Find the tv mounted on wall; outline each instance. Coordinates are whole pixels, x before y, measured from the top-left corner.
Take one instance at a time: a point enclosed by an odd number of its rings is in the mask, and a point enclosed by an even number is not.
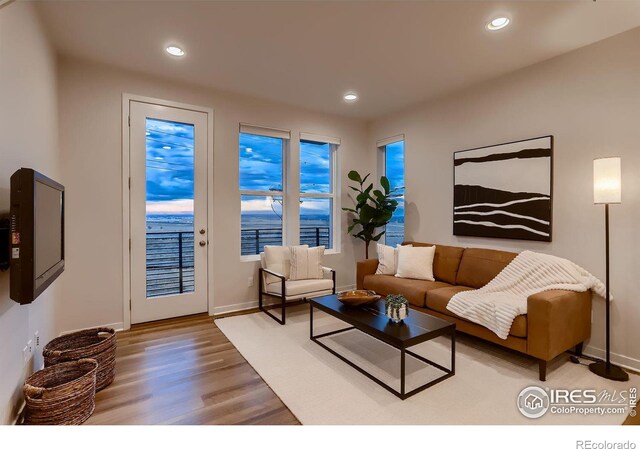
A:
[[[29,304],[42,293],[64,270],[64,186],[31,169],[21,168],[11,176],[10,211],[11,266],[10,279],[10,298],[21,304]]]

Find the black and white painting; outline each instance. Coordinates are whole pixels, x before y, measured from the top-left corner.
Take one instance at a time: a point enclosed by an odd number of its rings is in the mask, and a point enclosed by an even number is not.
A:
[[[552,241],[552,169],[553,135],[538,138],[455,152],[454,157],[454,235],[547,241]]]

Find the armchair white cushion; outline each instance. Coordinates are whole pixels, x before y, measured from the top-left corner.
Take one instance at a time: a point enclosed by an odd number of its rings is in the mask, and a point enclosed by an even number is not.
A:
[[[291,280],[285,281],[285,287],[286,293],[285,300],[289,301],[290,300],[328,295],[332,294],[333,286],[333,281],[330,279],[308,279],[306,280]],[[272,283],[267,285],[266,292],[280,296],[282,294],[281,289],[281,283]]]

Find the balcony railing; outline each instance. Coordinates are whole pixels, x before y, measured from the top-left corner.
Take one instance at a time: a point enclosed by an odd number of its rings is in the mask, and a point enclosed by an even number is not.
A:
[[[147,276],[146,281],[147,297],[154,297],[193,292],[195,283],[194,274],[194,233],[190,231],[178,231],[176,232],[151,232],[146,234],[146,260]],[[262,228],[260,229],[242,229],[241,234],[241,255],[248,255],[258,254],[263,251],[265,245],[282,245],[282,228]],[[312,246],[330,246],[330,227],[301,227],[300,232],[300,243]]]
[[[261,228],[259,229],[241,229],[241,255],[256,255],[263,251],[265,245],[282,245],[283,241],[282,228]],[[318,246],[323,245],[328,248],[331,242],[330,231],[330,227],[300,227],[300,244],[306,244],[310,246]]]
[[[146,260],[147,276],[146,281],[147,297],[154,297],[193,292],[195,287],[194,270],[194,231],[177,231],[175,232],[151,232],[146,234]],[[282,245],[282,228],[261,228],[259,229],[242,229],[241,234],[241,255],[255,255],[263,251],[265,245]],[[331,231],[328,227],[300,227],[300,244],[330,247],[331,239]],[[388,229],[386,239],[388,244],[400,243],[403,239],[402,232],[397,229]]]
[[[147,297],[153,297],[194,292],[194,232],[160,232],[146,233],[146,260],[147,276],[146,281]]]

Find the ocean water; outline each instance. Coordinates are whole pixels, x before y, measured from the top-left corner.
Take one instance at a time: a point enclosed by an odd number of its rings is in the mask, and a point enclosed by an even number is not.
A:
[[[193,232],[193,215],[181,214],[148,214],[146,218],[147,232],[151,233],[166,232]],[[273,218],[273,215],[259,214],[243,214],[242,219],[242,231],[246,234],[257,229],[263,230],[268,229],[281,229],[282,225],[281,220]],[[306,235],[312,235],[316,228],[320,228],[323,236],[329,232],[326,229],[330,227],[330,216],[326,215],[303,215],[300,219],[301,234]],[[395,245],[401,243],[404,238],[404,217],[394,217],[393,221],[387,225],[386,234],[386,244],[391,245]]]

